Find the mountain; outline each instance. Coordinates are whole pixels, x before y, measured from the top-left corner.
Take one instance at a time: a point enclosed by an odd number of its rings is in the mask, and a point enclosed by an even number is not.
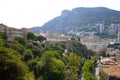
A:
[[[41,27],[37,26],[30,28],[34,33],[39,34],[41,31]]]
[[[52,32],[67,33],[71,31],[78,31],[85,30],[87,31],[94,30],[94,26],[98,23],[102,23],[106,25],[110,25],[112,23],[120,23],[120,11],[118,11],[110,9],[103,7],[96,7],[92,8],[78,7],[80,8],[75,8],[70,11],[68,10],[63,10],[61,14],[61,15],[49,21],[43,25],[40,29],[40,31],[43,30],[41,31],[46,31],[51,30]]]

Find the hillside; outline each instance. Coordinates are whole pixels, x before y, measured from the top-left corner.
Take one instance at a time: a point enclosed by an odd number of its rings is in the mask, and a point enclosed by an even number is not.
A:
[[[112,23],[120,23],[120,11],[118,11],[110,9],[103,7],[87,8],[81,7],[79,8],[75,8],[70,11],[68,10],[63,10],[60,16],[57,17],[49,21],[42,26],[42,28],[40,28],[40,30],[45,31],[50,30],[54,32],[65,33],[66,33],[72,30],[73,31],[88,30],[88,31],[93,30],[95,29],[92,27],[96,25],[94,24],[101,23],[102,23],[106,25],[110,25]]]
[[[41,27],[35,26],[37,27],[32,27],[31,29],[34,33],[39,34],[41,31]]]

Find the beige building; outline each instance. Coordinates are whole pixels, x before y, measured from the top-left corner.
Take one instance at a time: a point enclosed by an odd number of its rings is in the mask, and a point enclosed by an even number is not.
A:
[[[47,41],[54,42],[63,42],[67,41],[71,39],[70,37],[47,37]]]
[[[12,40],[17,36],[23,37],[21,36],[26,37],[27,31],[27,29],[26,28],[18,29],[10,27],[7,26],[1,23],[0,26],[0,32],[2,32],[6,34],[7,34],[9,40]]]

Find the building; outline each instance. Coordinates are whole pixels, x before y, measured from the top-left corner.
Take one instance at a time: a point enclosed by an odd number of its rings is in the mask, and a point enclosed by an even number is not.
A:
[[[111,28],[113,28],[115,33],[118,33],[120,28],[120,23],[116,24],[111,24]]]
[[[120,32],[118,32],[118,42],[120,42]]]
[[[120,57],[120,42],[110,42],[108,45],[106,52],[107,55],[113,56]]]
[[[60,36],[56,37],[47,37],[46,43],[47,42],[65,42],[71,39],[71,37],[63,37]]]
[[[0,32],[2,32],[6,33],[7,29],[7,26],[1,23],[0,26]]]
[[[104,25],[100,23],[96,25],[97,27],[96,31],[97,31],[98,34],[103,34],[104,32]]]
[[[6,34],[7,34],[9,40],[13,40],[16,36],[25,37],[26,37],[27,31],[27,29],[26,28],[18,29],[11,27],[9,27],[1,23],[0,26],[0,32],[2,32]]]
[[[59,36],[59,34],[55,32],[50,31],[49,29],[45,34],[45,37],[55,37]]]
[[[7,27],[7,32],[6,32],[9,40],[13,40],[16,36],[18,36],[22,37],[22,31],[19,29]]]
[[[110,58],[108,57],[104,57],[106,58],[102,58],[101,61],[100,70],[99,68],[101,78],[104,80],[120,80],[120,57],[114,57]]]
[[[24,37],[28,36],[27,35],[27,31],[28,33],[30,31],[31,33],[31,31],[25,28],[22,28],[21,30],[23,38]]]
[[[115,33],[118,33],[119,30],[117,29],[119,28],[118,24],[111,24],[111,26],[114,30]]]

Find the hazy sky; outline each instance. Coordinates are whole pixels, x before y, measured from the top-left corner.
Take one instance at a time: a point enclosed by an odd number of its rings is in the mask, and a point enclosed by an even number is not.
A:
[[[66,9],[70,10],[77,7],[107,7],[112,9],[119,10],[120,12],[120,0],[0,0],[0,23],[3,23],[9,26],[19,28],[23,27],[27,27],[29,28],[35,26],[41,26],[46,22],[60,15],[62,10]]]

